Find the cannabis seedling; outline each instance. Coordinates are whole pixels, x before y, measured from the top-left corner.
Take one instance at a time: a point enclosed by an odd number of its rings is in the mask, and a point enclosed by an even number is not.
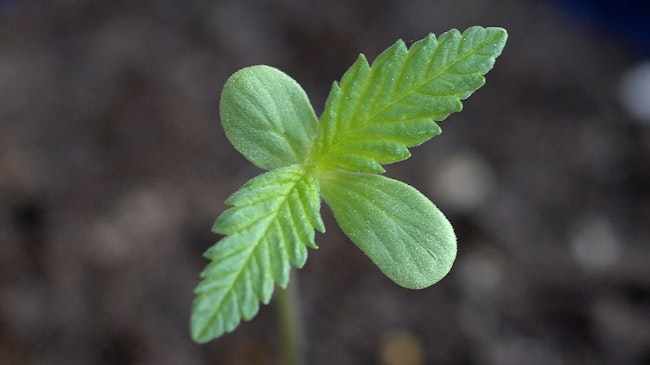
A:
[[[484,84],[484,76],[493,66],[507,39],[506,30],[499,28],[472,27],[461,33],[454,29],[437,37],[432,34],[408,47],[400,40],[380,54],[371,66],[362,54],[338,82],[334,82],[319,122],[304,90],[291,78],[277,69],[262,65],[245,68],[233,74],[225,84],[220,101],[220,117],[227,137],[236,149],[257,167],[269,171],[252,179],[225,201],[233,207],[220,214],[212,231],[226,236],[205,253],[210,262],[201,275],[191,317],[191,333],[194,340],[203,343],[235,329],[242,319],[249,320],[258,312],[260,302],[268,304],[276,285],[287,287],[291,265],[300,268],[306,263],[307,247],[316,248],[314,230],[326,231],[320,215],[320,198],[328,205],[345,234],[394,282],[406,288],[421,289],[436,283],[448,273],[456,256],[456,238],[451,224],[429,199],[408,184],[382,176],[382,165],[407,159],[411,155],[407,147],[418,146],[441,132],[437,122],[462,109],[462,101]]]

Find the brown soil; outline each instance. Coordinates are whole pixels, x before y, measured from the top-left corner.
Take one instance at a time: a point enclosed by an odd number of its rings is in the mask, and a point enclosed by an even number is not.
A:
[[[370,60],[400,37],[411,43],[429,33],[476,25],[498,25],[509,29],[510,41],[484,87],[465,103],[465,110],[440,124],[445,133],[413,151],[412,159],[389,167],[387,174],[422,189],[449,217],[458,234],[459,255],[452,273],[439,284],[421,291],[404,290],[386,279],[339,230],[325,207],[327,234],[316,236],[320,249],[311,251],[307,264],[298,274],[306,326],[309,364],[395,364],[395,357],[416,364],[597,364],[628,365],[650,363],[650,129],[626,116],[617,99],[618,80],[625,70],[639,61],[639,52],[610,33],[589,27],[539,0],[371,1],[98,1],[23,1],[0,9],[0,364],[278,364],[278,338],[273,304],[262,307],[257,317],[228,335],[200,347],[190,341],[188,324],[194,288],[207,261],[200,255],[219,238],[209,231],[214,220],[225,208],[224,199],[258,171],[234,151],[222,132],[218,118],[218,97],[225,79],[240,67],[266,63],[287,72],[305,87],[319,114],[330,86],[363,51]]]

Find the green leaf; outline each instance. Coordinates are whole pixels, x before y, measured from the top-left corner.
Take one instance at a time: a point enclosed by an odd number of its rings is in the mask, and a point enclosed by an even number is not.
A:
[[[435,122],[445,119],[449,114],[462,110],[462,101],[485,83],[484,74],[490,70],[505,44],[507,37],[506,30],[499,28],[471,27],[463,33],[453,29],[437,38],[433,34],[407,48],[401,39],[377,57],[371,67],[364,56],[360,56],[343,77],[339,85],[334,82],[321,119],[320,128],[310,160],[322,170],[341,169],[350,171],[385,172],[381,164],[401,161],[411,156],[408,147],[419,145],[442,131]]]
[[[249,320],[258,312],[259,302],[269,303],[275,283],[284,288],[289,281],[290,264],[302,268],[307,258],[307,246],[316,248],[314,228],[323,232],[324,226],[319,213],[320,204],[318,183],[313,173],[298,164],[271,171],[252,179],[225,202],[234,206],[224,212],[216,221],[213,231],[227,236],[207,251],[204,256],[212,261],[201,274],[202,280],[196,289],[191,321],[191,334],[196,342],[203,343],[233,330],[242,320]]]
[[[267,66],[259,65],[242,69],[231,76],[226,83],[221,96],[220,107],[221,122],[227,137],[236,149],[257,167],[268,170],[279,167],[302,163],[308,155],[317,132],[318,121],[306,94],[299,84],[290,77],[277,69]]]
[[[402,182],[374,174],[336,170],[321,173],[321,193],[326,203],[330,206],[338,223],[349,238],[370,257],[377,266],[390,278],[398,284],[406,288],[419,289],[427,287],[439,281],[449,272],[456,256],[456,239],[452,226],[444,216],[427,198],[414,188]]]

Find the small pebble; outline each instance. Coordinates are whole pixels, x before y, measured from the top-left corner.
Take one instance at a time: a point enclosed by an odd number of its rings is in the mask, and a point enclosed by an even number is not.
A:
[[[587,222],[576,227],[570,242],[571,253],[575,261],[586,270],[591,271],[598,271],[605,270],[616,264],[620,256],[621,242],[611,223],[607,220],[603,218],[595,218]]]
[[[631,68],[625,73],[621,79],[619,89],[619,97],[624,107],[628,113],[640,123],[650,126],[650,61],[647,61]]]
[[[400,329],[391,331],[385,334],[382,340],[380,352],[381,364],[386,365],[423,365],[425,356],[422,342],[418,336],[407,330]]]
[[[432,171],[431,188],[437,199],[449,209],[453,209],[460,212],[468,212],[476,209],[485,203],[494,189],[495,183],[495,174],[492,167],[478,154],[471,152],[461,152],[450,157],[445,160],[439,165],[432,167]]]

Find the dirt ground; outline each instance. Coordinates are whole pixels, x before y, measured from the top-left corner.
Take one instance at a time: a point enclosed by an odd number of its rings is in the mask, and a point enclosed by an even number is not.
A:
[[[650,55],[631,38],[574,17],[553,2],[538,0],[356,0],[316,2],[292,0],[132,1],[0,1],[0,364],[279,364],[279,354],[274,305],[263,306],[255,319],[207,345],[194,345],[189,336],[189,315],[199,272],[208,263],[201,254],[220,238],[209,231],[215,218],[225,209],[224,200],[248,179],[260,173],[232,149],[218,122],[218,98],[224,82],[236,69],[255,64],[270,64],[290,74],[305,88],[319,114],[332,81],[337,80],[362,51],[370,60],[400,37],[409,43],[432,33],[477,25],[506,27],[510,40],[483,88],[466,101],[464,110],[441,123],[444,133],[414,150],[411,160],[388,166],[387,175],[410,183],[428,195],[450,219],[458,233],[459,253],[454,269],[441,283],[421,291],[402,289],[388,279],[339,231],[328,208],[322,208],[328,233],[317,235],[318,250],[311,250],[306,266],[298,272],[310,364],[594,365],[638,365],[650,363],[650,125],[630,116],[620,104],[618,90],[622,75]]]

